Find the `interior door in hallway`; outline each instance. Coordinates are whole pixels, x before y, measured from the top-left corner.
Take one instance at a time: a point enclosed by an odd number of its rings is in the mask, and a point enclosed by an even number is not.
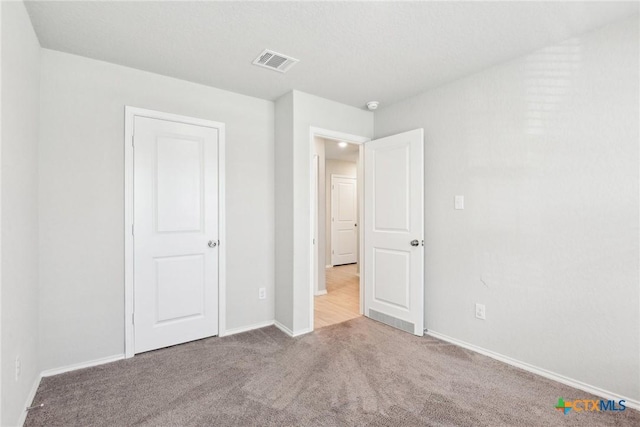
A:
[[[333,266],[353,263],[357,263],[358,240],[357,223],[358,219],[357,198],[357,189],[356,178],[336,175],[331,175],[331,213],[332,217],[331,226],[331,263]]]
[[[365,315],[374,319],[419,336],[423,336],[424,308],[424,250],[423,246],[424,210],[423,129],[418,129],[365,143],[364,151],[364,227]]]
[[[219,129],[151,118],[135,116],[134,126],[134,320],[135,354],[218,334],[218,231],[219,208],[218,166]]]

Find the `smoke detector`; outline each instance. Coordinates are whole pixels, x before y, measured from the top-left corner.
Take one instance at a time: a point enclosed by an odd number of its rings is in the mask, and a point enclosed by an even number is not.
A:
[[[275,52],[271,50],[265,49],[253,62],[253,64],[265,68],[283,73],[289,70],[292,66],[296,64],[299,60],[286,55]]]
[[[369,103],[368,101],[366,105],[368,109],[372,111],[377,109],[379,105],[379,102],[377,101],[370,101]]]

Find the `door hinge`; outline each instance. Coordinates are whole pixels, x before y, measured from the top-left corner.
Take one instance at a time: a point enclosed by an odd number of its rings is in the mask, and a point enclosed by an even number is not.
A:
[[[332,254],[335,254],[335,252],[336,251],[332,250]]]
[[[134,226],[132,223],[131,230],[131,234],[134,235]]]
[[[135,147],[135,135],[132,135],[131,139],[132,147]]]
[[[132,319],[131,317],[132,324],[136,325],[135,324],[135,313],[132,313]]]
[[[332,185],[332,190],[336,188],[334,187],[336,186]]]

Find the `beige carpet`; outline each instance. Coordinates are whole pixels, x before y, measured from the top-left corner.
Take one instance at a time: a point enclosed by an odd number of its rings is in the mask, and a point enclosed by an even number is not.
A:
[[[328,327],[294,340],[272,327],[223,338],[212,338],[140,355],[134,358],[43,379],[35,399],[35,404],[44,403],[44,408],[31,412],[25,426],[224,426],[228,425],[247,426],[471,426],[640,425],[640,413],[629,409],[620,413],[562,413],[553,409],[558,399],[595,398],[586,393],[542,378],[433,338],[412,336],[365,318],[360,318]]]

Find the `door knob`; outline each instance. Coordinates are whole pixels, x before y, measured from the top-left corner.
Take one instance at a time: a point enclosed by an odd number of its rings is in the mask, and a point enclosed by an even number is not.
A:
[[[417,247],[418,245],[419,247],[419,241],[417,240],[413,240],[410,242],[411,246]]]
[[[215,248],[217,246],[217,242],[216,242],[212,240],[211,239],[208,243],[208,246],[211,248]]]

